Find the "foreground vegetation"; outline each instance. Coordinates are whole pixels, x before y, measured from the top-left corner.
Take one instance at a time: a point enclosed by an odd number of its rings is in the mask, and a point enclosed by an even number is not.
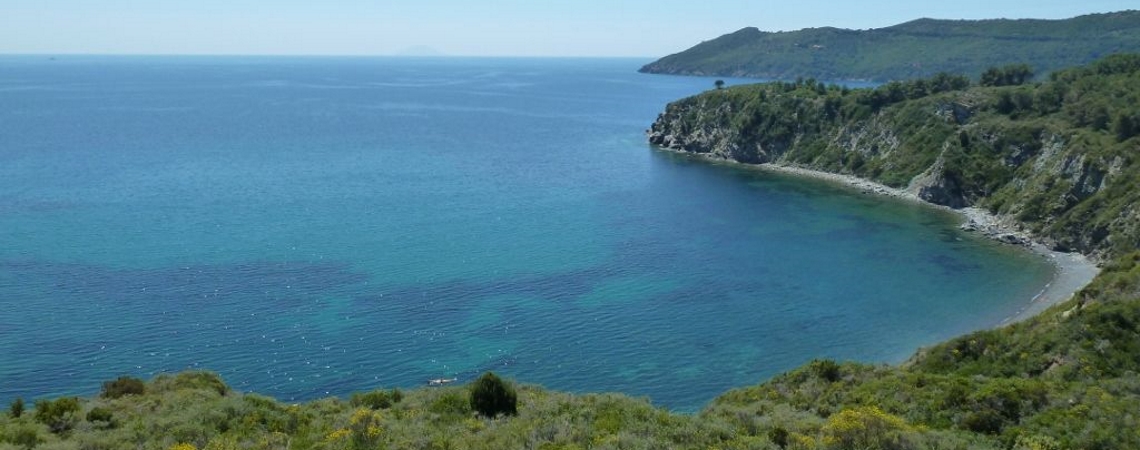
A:
[[[1083,68],[1057,72],[1044,83],[1028,84],[1026,67],[1016,66],[989,71],[981,87],[962,77],[945,75],[917,82],[893,83],[874,90],[848,90],[808,80],[722,90],[674,103],[654,128],[659,139],[687,151],[709,152],[744,161],[777,160],[863,176],[899,186],[915,183],[941,189],[936,198],[980,205],[1020,219],[1042,235],[1054,237],[1056,244],[1098,253],[1107,261],[1101,274],[1072,299],[1022,323],[967,335],[921,351],[902,366],[877,366],[819,360],[755,386],[729,391],[692,416],[670,413],[642,400],[615,394],[572,395],[513,383],[488,374],[469,385],[403,391],[384,389],[296,404],[232,390],[214,373],[195,372],[161,375],[147,382],[127,377],[107,381],[97,397],[17,400],[0,417],[0,450],[31,449],[515,449],[1034,449],[1140,449],[1140,265],[1136,231],[1137,169],[1134,162],[1140,148],[1140,56],[1117,56]]]
[[[861,80],[884,81],[927,77],[940,72],[959,73],[977,77],[986,67],[1015,63],[1033,64],[1045,72],[1086,63],[1109,54],[1140,49],[1140,11],[1126,11],[1117,13],[1088,15],[1065,20],[943,20],[923,19],[881,29],[859,30],[820,28],[774,33],[748,28],[704,42],[682,52],[662,58],[642,68],[642,72],[676,74],[756,77],[772,79],[793,79],[799,76],[831,80]]]

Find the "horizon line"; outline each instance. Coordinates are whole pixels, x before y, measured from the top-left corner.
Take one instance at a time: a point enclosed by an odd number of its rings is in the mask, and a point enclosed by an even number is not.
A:
[[[0,51],[0,57],[46,57],[50,58],[63,57],[179,57],[310,57],[319,58],[323,57],[334,58],[340,57],[363,58],[408,58],[431,59],[552,59],[658,59],[664,56],[628,55],[532,55],[527,54],[515,55],[461,55],[441,54],[425,55],[403,54],[329,53],[325,54],[319,53],[131,53],[93,52],[89,53],[69,52],[48,53],[40,52],[10,52]]]

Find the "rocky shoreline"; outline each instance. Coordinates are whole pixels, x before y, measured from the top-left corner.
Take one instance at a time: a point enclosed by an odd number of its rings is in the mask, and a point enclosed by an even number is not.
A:
[[[704,153],[696,153],[667,147],[655,146],[661,150],[696,157],[712,161],[752,167],[765,171],[795,175],[839,184],[856,189],[866,194],[886,196],[956,213],[963,217],[965,221],[959,226],[963,231],[974,232],[1002,243],[1024,247],[1049,261],[1054,267],[1054,278],[1031,301],[1015,314],[1003,320],[999,327],[1028,319],[1056,304],[1066,301],[1095,278],[1099,271],[1097,263],[1088,257],[1079,253],[1067,253],[1054,250],[1020,229],[1014,220],[996,215],[978,207],[953,208],[924,200],[919,194],[917,189],[899,189],[854,176],[821,171],[800,166],[771,163],[751,164],[718,157]]]

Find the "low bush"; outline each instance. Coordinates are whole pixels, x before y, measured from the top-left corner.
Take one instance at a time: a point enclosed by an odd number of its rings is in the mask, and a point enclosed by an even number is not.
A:
[[[109,409],[101,407],[95,407],[86,413],[86,420],[89,422],[103,422],[107,424],[113,423],[113,413]]]
[[[213,392],[224,397],[229,392],[229,388],[220,377],[218,374],[207,371],[189,371],[172,375],[168,374],[163,374],[156,377],[152,383],[154,390],[158,392],[162,392],[184,390],[204,390]]]
[[[145,394],[145,383],[140,379],[128,376],[120,376],[119,378],[109,381],[103,383],[102,388],[101,396],[105,398],[116,399],[128,395],[141,395]]]
[[[35,403],[35,411],[34,416],[35,420],[48,426],[51,431],[55,433],[61,433],[72,428],[77,420],[76,416],[80,410],[79,398],[74,397],[65,397],[54,400],[40,400]]]
[[[350,404],[355,407],[367,407],[374,410],[385,409],[389,408],[402,400],[403,394],[397,389],[393,389],[389,391],[379,390],[363,393],[356,393],[351,396]]]

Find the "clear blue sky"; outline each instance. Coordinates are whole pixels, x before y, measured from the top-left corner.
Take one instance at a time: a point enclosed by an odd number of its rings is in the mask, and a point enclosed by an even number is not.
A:
[[[0,0],[0,53],[193,54],[332,54],[373,55],[396,54],[421,45],[452,55],[570,56],[663,56],[750,25],[768,31],[827,26],[862,29],[883,27],[918,18],[1065,18],[1084,14],[1140,8],[1135,1],[1083,0],[983,0],[925,1],[885,0],[848,1],[686,0],[370,0]]]

